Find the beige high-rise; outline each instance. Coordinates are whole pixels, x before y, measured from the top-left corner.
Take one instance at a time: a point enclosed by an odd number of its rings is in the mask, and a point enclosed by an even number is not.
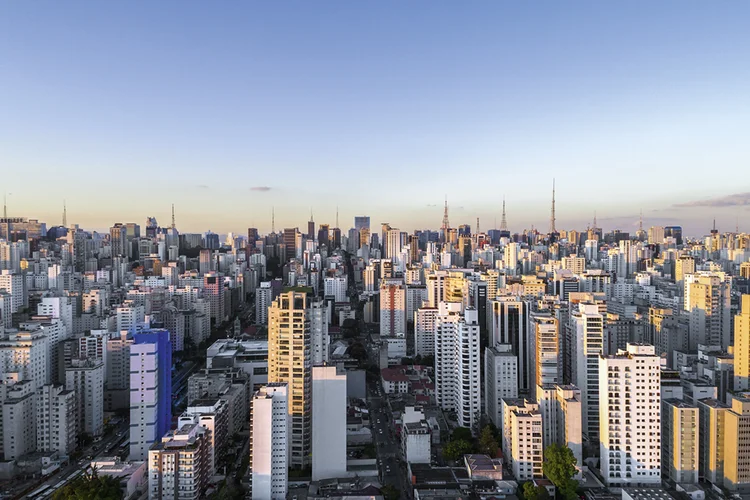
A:
[[[745,391],[750,389],[750,295],[742,295],[740,314],[735,315],[734,346],[733,350],[734,358],[734,391]]]
[[[310,328],[307,309],[307,292],[291,290],[281,294],[276,298],[269,309],[268,339],[269,343],[268,383],[286,383],[288,388],[288,408],[290,419],[289,454],[289,466],[303,468],[311,464],[312,382],[312,362]]]

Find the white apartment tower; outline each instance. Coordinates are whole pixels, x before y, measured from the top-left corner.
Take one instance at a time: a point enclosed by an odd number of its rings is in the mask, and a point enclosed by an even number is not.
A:
[[[75,450],[78,431],[75,393],[66,389],[61,385],[49,385],[44,386],[37,391],[36,416],[37,434],[37,452],[56,452],[61,456],[66,457]]]
[[[272,290],[270,281],[260,282],[260,286],[256,290],[255,302],[256,314],[256,323],[260,325],[264,325],[268,323],[268,309],[272,302]]]
[[[522,399],[505,399],[502,404],[503,414],[503,441],[502,445],[503,455],[517,481],[526,481],[543,477],[542,467],[543,463],[542,416],[538,409],[538,405]]]
[[[497,428],[502,428],[503,423],[502,408],[502,400],[508,398],[518,398],[517,372],[518,368],[517,358],[512,352],[512,347],[507,344],[499,344],[493,347],[485,347],[484,362],[484,411]]]
[[[19,381],[7,388],[5,400],[2,404],[3,444],[4,460],[8,461],[17,459],[36,450],[37,441],[36,430],[35,400],[36,396],[35,388],[32,381]]]
[[[581,396],[580,391],[577,387],[570,385],[538,385],[536,397],[543,422],[543,443],[545,448],[553,444],[569,447],[576,459],[576,464],[579,469],[583,466],[583,450]]]
[[[324,280],[324,296],[333,296],[335,302],[346,302],[347,298],[346,296],[348,285],[348,279],[344,276],[337,277],[326,277]]]
[[[71,365],[65,369],[66,380],[65,389],[75,393],[78,423],[78,427],[81,432],[85,432],[92,436],[99,436],[103,433],[104,421],[104,366],[102,361],[94,358],[86,359],[71,359]]]
[[[436,345],[435,364],[435,384],[437,404],[446,410],[451,410],[457,413],[459,425],[474,429],[478,426],[481,413],[480,384],[480,332],[478,320],[478,312],[474,309],[467,309],[462,313],[451,309],[447,303],[441,303],[436,323],[435,338]]]
[[[34,391],[51,382],[51,370],[49,370],[48,347],[48,339],[39,329],[31,332],[22,332],[10,333],[7,339],[0,340],[0,372],[7,377],[14,373],[13,378],[20,381],[32,381]]]
[[[426,356],[435,354],[435,328],[438,312],[438,307],[425,307],[417,309],[414,313],[415,355]]]
[[[600,459],[602,477],[608,487],[660,485],[661,481],[661,407],[660,384],[660,359],[651,345],[639,344],[628,344],[626,350],[620,350],[615,356],[601,356],[599,365]]]
[[[258,500],[285,500],[288,487],[288,475],[290,436],[290,428],[288,402],[288,386],[284,383],[272,383],[262,387],[253,397],[250,454],[250,470],[252,470],[252,498]]]
[[[571,378],[572,384],[579,388],[581,392],[583,433],[592,446],[598,446],[599,432],[599,367],[600,357],[603,352],[603,327],[604,319],[599,310],[599,305],[591,303],[580,303],[578,311],[571,315],[572,342],[570,347],[571,351]]]
[[[314,366],[312,374],[313,419],[312,442],[312,481],[316,480],[345,477],[347,473],[346,432],[347,408],[347,393],[346,389],[347,377],[345,370],[332,366]]]

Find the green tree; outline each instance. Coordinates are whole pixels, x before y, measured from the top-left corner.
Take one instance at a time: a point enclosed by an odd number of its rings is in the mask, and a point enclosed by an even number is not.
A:
[[[542,486],[535,486],[532,481],[528,481],[523,484],[522,489],[522,495],[525,500],[549,500],[549,494],[547,491],[547,489]]]
[[[392,485],[384,485],[380,490],[385,500],[399,500],[401,496],[400,492]]]
[[[576,459],[571,450],[566,446],[561,446],[556,444],[552,444],[544,450],[543,473],[552,482],[563,497],[567,500],[573,500],[577,497],[576,490],[579,484],[573,478],[576,473]]]
[[[422,365],[434,367],[435,360],[434,355],[427,355],[422,358],[421,363]]]
[[[498,448],[498,443],[496,439],[492,428],[488,425],[482,429],[479,440],[479,449],[481,453],[488,455],[493,458],[496,456]]]
[[[119,500],[123,497],[118,479],[108,476],[98,476],[95,469],[91,474],[87,473],[79,477],[54,493],[51,500],[64,500],[68,499],[81,500]]]
[[[453,432],[451,436],[451,440],[464,440],[470,442],[473,440],[473,437],[470,429],[465,427],[457,427]]]
[[[443,447],[443,456],[446,460],[455,461],[461,458],[463,455],[472,453],[474,451],[472,442],[461,439],[456,440],[452,440]]]

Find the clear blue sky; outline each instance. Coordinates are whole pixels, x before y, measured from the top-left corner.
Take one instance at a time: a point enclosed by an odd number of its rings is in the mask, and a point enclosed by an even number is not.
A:
[[[93,2],[5,2],[0,15],[0,190],[9,192],[9,213],[59,221],[64,197],[68,202],[68,221],[100,229],[119,221],[143,222],[149,214],[166,224],[174,201],[181,230],[244,231],[249,225],[270,229],[270,205],[276,205],[276,226],[304,226],[312,205],[316,221],[333,223],[336,204],[346,231],[356,213],[406,229],[441,224],[443,195],[448,193],[452,224],[471,223],[480,215],[482,228],[493,228],[505,193],[511,230],[548,226],[551,183],[557,177],[558,227],[584,226],[596,209],[602,226],[633,227],[642,208],[646,224],[680,223],[697,235],[714,215],[727,230],[750,216],[750,195],[726,197],[750,192],[750,2],[643,1],[639,2],[381,1],[365,2]]]

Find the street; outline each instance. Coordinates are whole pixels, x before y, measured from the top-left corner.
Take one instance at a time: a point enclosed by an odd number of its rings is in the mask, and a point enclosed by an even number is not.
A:
[[[411,498],[411,489],[407,480],[405,468],[401,453],[400,443],[395,433],[395,429],[387,403],[383,401],[380,395],[382,391],[379,384],[368,384],[368,397],[373,438],[376,448],[381,480],[384,485],[391,485],[402,493],[402,498]]]

